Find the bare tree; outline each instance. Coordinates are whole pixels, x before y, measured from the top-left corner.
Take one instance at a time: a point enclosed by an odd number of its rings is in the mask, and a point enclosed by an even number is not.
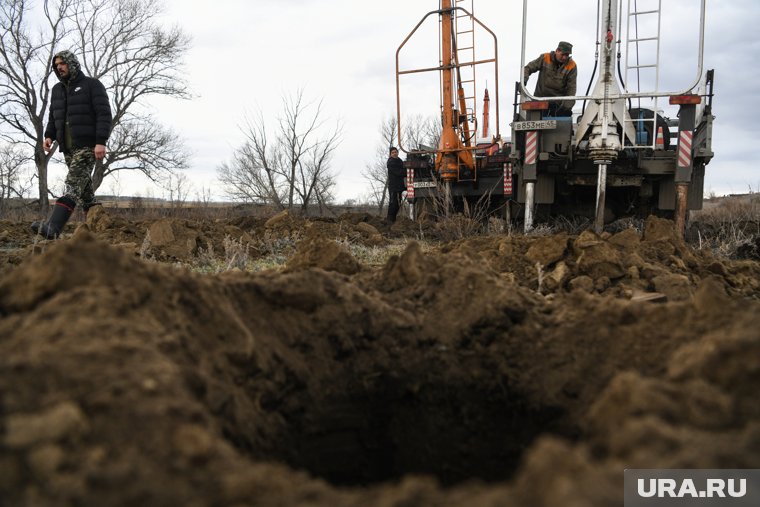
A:
[[[325,211],[329,209],[329,205],[335,201],[335,196],[333,192],[337,182],[334,173],[327,171],[315,171],[315,174],[319,172],[320,176],[315,180],[314,193],[314,197],[317,203],[319,211],[319,216],[324,215]]]
[[[394,115],[382,120],[379,131],[380,140],[376,148],[376,155],[372,162],[366,165],[362,175],[368,183],[370,188],[369,195],[370,202],[376,204],[378,209],[378,214],[382,214],[386,204],[388,186],[386,165],[389,154],[389,148],[393,146],[398,147],[398,120]],[[423,117],[418,114],[405,120],[402,125],[403,146],[408,150],[413,149],[421,149],[437,147],[441,132],[440,121],[434,117]]]
[[[164,29],[152,21],[163,9],[160,0],[42,0],[43,21],[33,26],[31,22],[33,5],[25,0],[3,0],[0,4],[0,121],[0,134],[6,141],[30,145],[36,169],[41,208],[48,205],[48,164],[55,151],[45,153],[42,146],[50,92],[53,81],[51,61],[57,51],[69,48],[78,55],[85,73],[101,80],[108,90],[114,115],[114,125],[107,158],[96,167],[93,182],[95,190],[102,182],[104,177],[118,170],[139,170],[155,181],[167,172],[186,167],[188,154],[174,134],[144,112],[138,111],[150,96],[165,95],[183,98],[188,97],[187,84],[181,72],[182,58],[189,47],[190,39],[178,28]]]
[[[25,197],[28,193],[33,185],[32,181],[25,182],[21,180],[24,167],[28,162],[28,158],[17,145],[7,143],[3,143],[0,147],[0,214],[6,210],[11,199]]]
[[[242,129],[246,141],[234,155],[231,162],[221,164],[218,169],[218,177],[225,186],[228,196],[234,200],[246,202],[262,202],[272,204],[281,209],[292,209],[298,204],[304,212],[315,200],[321,207],[331,201],[335,180],[330,171],[330,163],[342,137],[342,125],[338,121],[333,128],[327,128],[322,101],[311,103],[305,102],[303,90],[298,90],[295,94],[282,97],[283,110],[277,121],[273,143],[268,142],[270,138],[263,114],[259,111],[255,118],[248,117]]]
[[[441,119],[434,116],[423,117],[422,115],[413,115],[405,120],[402,127],[403,144],[405,148],[410,150],[425,149],[434,149],[438,147],[442,129]]]
[[[205,208],[209,208],[211,204],[212,200],[212,188],[207,186],[203,185],[198,189],[196,189],[195,196],[195,204],[201,207]]]
[[[75,9],[73,43],[86,73],[100,80],[108,90],[112,105],[113,131],[109,141],[109,152],[103,162],[96,165],[93,176],[93,186],[96,190],[107,175],[120,170],[138,170],[155,182],[175,171],[187,168],[189,154],[182,142],[171,129],[164,127],[142,110],[146,100],[153,96],[168,96],[185,99],[190,98],[187,82],[182,73],[182,60],[190,45],[190,37],[178,27],[164,28],[154,22],[155,17],[164,11],[161,0],[86,0],[79,3]]]
[[[124,117],[114,129],[109,140],[109,150],[104,161],[96,164],[93,174],[93,188],[98,189],[105,177],[117,171],[133,170],[140,171],[153,181],[161,183],[163,179],[171,177],[176,171],[186,169],[188,165],[189,154],[182,140],[171,129],[160,124],[148,116],[139,116],[130,113]]]
[[[255,118],[247,116],[244,124],[240,129],[245,136],[245,140],[242,145],[233,155],[233,159],[230,163],[224,162],[217,169],[218,177],[225,187],[228,197],[235,201],[264,203],[271,204],[280,209],[284,209],[283,202],[286,202],[287,190],[285,179],[279,176],[281,161],[283,157],[282,151],[279,146],[270,146],[262,112],[260,110]]]
[[[0,35],[0,120],[4,126],[0,132],[3,139],[14,144],[25,144],[31,147],[29,159],[34,161],[36,167],[41,208],[48,208],[48,190],[47,185],[48,163],[54,152],[46,153],[43,148],[44,120],[48,107],[52,58],[56,50],[71,32],[73,28],[70,18],[73,9],[78,0],[60,0],[52,7],[48,1],[44,1],[44,20],[39,32],[34,33],[29,29],[30,4],[24,0],[3,0],[0,6],[0,24],[2,28]]]
[[[332,190],[336,182],[334,175],[329,170],[334,152],[340,142],[342,131],[341,124],[337,124],[335,128],[316,140],[307,147],[299,139],[297,143],[301,152],[297,165],[297,173],[294,178],[289,180],[289,186],[293,188],[302,206],[302,210],[306,212],[309,204],[316,200],[320,208],[320,215],[323,211],[323,205],[327,204],[333,200]],[[291,129],[291,125],[296,125],[298,121],[297,113],[288,120],[288,132],[297,132],[296,128]],[[315,124],[321,115],[321,101],[314,115],[313,119]],[[295,141],[296,136],[289,138],[289,143]],[[293,202],[292,197],[289,203],[292,207]],[[289,165],[293,165],[292,159]]]
[[[184,173],[177,173],[175,174],[171,174],[166,180],[165,185],[165,189],[167,193],[167,198],[172,208],[181,208],[185,204],[192,189],[192,185],[189,180],[188,176]]]

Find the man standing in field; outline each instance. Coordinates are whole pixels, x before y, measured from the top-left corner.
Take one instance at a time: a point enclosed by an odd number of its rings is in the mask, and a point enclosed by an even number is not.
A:
[[[555,51],[543,54],[525,66],[523,80],[526,86],[531,73],[539,72],[538,80],[535,88],[534,96],[541,97],[574,96],[576,92],[577,67],[572,57],[572,46],[569,42],[561,41]],[[575,100],[567,100],[563,101],[550,101],[550,114],[557,116],[570,116]]]
[[[106,89],[99,80],[84,75],[76,56],[69,51],[61,51],[54,56],[52,65],[59,82],[52,89],[48,123],[45,131],[44,150],[49,153],[55,140],[63,154],[69,170],[66,178],[64,195],[56,200],[49,222],[34,222],[31,227],[33,231],[48,239],[57,238],[78,203],[86,211],[95,204],[91,175],[96,160],[102,160],[106,154],[106,144],[112,128],[112,114]]]
[[[394,147],[390,147],[390,156],[386,165],[388,172],[387,179],[387,183],[389,194],[389,199],[387,220],[391,223],[395,222],[400,206],[402,198],[402,194],[405,189],[405,181],[406,171],[403,161],[400,159],[398,149]]]

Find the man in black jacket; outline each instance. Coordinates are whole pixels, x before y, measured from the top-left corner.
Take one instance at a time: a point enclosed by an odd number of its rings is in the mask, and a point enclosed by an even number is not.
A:
[[[106,144],[112,128],[112,115],[108,97],[105,88],[99,80],[83,75],[79,62],[74,54],[68,51],[61,51],[54,56],[52,65],[59,82],[52,89],[49,116],[43,147],[47,153],[53,149],[53,141],[56,141],[63,154],[69,170],[66,178],[64,195],[56,201],[50,220],[46,223],[33,222],[32,229],[46,238],[55,238],[61,233],[76,205],[80,204],[86,212],[95,202],[91,174],[96,161],[104,158],[106,154]]]
[[[405,189],[405,184],[406,170],[403,162],[399,157],[398,148],[390,147],[390,157],[389,157],[386,165],[388,172],[388,176],[387,181],[389,193],[389,200],[387,221],[391,223],[395,222],[397,214],[399,210],[402,198],[402,194]]]

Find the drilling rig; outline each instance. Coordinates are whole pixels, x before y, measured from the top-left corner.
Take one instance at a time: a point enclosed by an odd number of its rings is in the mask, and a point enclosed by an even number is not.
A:
[[[597,6],[597,31],[595,67],[600,72],[591,95],[567,97],[535,97],[526,90],[522,82],[516,83],[515,106],[512,125],[512,158],[518,183],[517,201],[524,206],[526,231],[533,227],[533,212],[539,204],[553,214],[576,213],[593,204],[594,230],[601,233],[606,217],[623,215],[645,216],[652,213],[674,218],[677,232],[683,234],[687,211],[702,208],[705,166],[711,161],[713,76],[712,69],[702,75],[704,40],[705,0],[700,0],[699,32],[696,53],[697,66],[695,79],[679,90],[662,91],[659,84],[661,47],[662,1],[658,0],[656,9],[636,10],[637,0],[628,0],[625,15],[628,35],[623,39],[620,32],[623,24],[623,0],[599,0]],[[550,100],[582,100],[583,108],[579,116],[556,117],[548,114]],[[667,99],[671,106],[678,106],[677,119],[671,120],[661,114],[658,101]],[[523,1],[523,44],[521,66],[525,66],[525,40],[528,0]],[[643,68],[655,73],[648,89],[642,90],[640,76]],[[637,28],[648,17],[650,27],[657,27],[651,33],[639,34]],[[649,45],[648,60],[641,58],[641,47]],[[625,64],[620,57],[625,45]],[[631,82],[637,83],[637,90],[632,90]]]
[[[413,204],[413,214],[417,217],[430,213],[439,214],[458,209],[469,200],[478,201],[484,209],[503,209],[511,192],[512,170],[508,146],[503,142],[499,133],[498,48],[496,35],[472,13],[473,0],[440,0],[439,9],[427,13],[397,49],[396,59],[397,118],[399,146],[407,155],[407,200]],[[438,147],[416,146],[404,146],[402,133],[404,126],[401,105],[400,77],[424,72],[438,72],[440,79],[440,107],[441,131]],[[439,26],[439,65],[422,68],[402,68],[400,61],[407,44],[423,24],[431,18],[437,18]],[[494,107],[495,115],[495,131],[489,138],[490,98],[487,89],[482,100],[483,108],[482,125],[478,121],[476,68],[490,65],[495,79]],[[476,51],[476,31],[487,34],[491,42],[489,55],[481,58]],[[483,129],[482,139],[478,139],[479,126]]]
[[[521,217],[526,232],[532,229],[536,215],[583,215],[593,217],[595,230],[600,233],[605,223],[614,217],[656,214],[674,219],[677,231],[682,234],[688,211],[702,208],[705,167],[712,158],[712,126],[713,70],[703,71],[705,0],[699,0],[698,40],[692,48],[696,56],[696,78],[671,91],[660,90],[662,0],[656,0],[657,7],[637,10],[637,0],[597,0],[596,52],[593,72],[586,95],[563,97],[537,97],[528,92],[521,79],[516,83],[510,139],[502,139],[499,130],[498,48],[496,35],[472,14],[472,0],[467,9],[462,5],[466,0],[440,0],[440,9],[427,13],[396,51],[398,137],[401,141],[402,123],[400,76],[424,72],[440,73],[441,136],[437,148],[400,146],[407,154],[407,198],[413,205],[414,215],[418,217],[435,202],[467,203],[469,199],[488,203],[488,210],[509,219]],[[439,18],[439,66],[414,69],[400,68],[399,59],[407,43],[424,21],[434,15]],[[475,142],[478,125],[475,102],[475,67],[492,64],[495,75],[495,133],[485,142]],[[493,38],[493,56],[479,58],[466,35],[478,27]],[[550,101],[575,100],[582,108],[568,116],[550,115]],[[529,0],[524,0],[520,76],[525,65],[526,38]],[[671,109],[678,109],[674,119],[667,117],[661,109],[666,98]],[[647,69],[655,78],[644,87],[639,75]],[[657,27],[653,33],[639,33],[639,26]],[[621,35],[625,17],[626,36]],[[487,107],[482,122],[487,122]]]

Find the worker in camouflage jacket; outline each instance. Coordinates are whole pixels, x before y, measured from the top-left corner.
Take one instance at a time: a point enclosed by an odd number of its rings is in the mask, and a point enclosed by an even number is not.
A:
[[[61,51],[54,56],[52,64],[53,70],[59,81],[52,89],[48,121],[44,136],[43,148],[49,153],[55,141],[62,152],[69,170],[66,178],[64,195],[57,199],[49,222],[34,222],[31,229],[47,238],[54,238],[59,235],[77,204],[87,211],[95,202],[91,174],[97,160],[102,160],[106,154],[106,144],[112,129],[112,114],[106,89],[99,80],[84,75],[77,57],[69,51]]]
[[[524,71],[523,82],[527,86],[529,75],[539,71],[538,79],[533,96],[540,97],[573,96],[576,94],[577,67],[571,55],[573,46],[569,42],[561,41],[555,51],[543,54],[525,66]],[[558,116],[570,116],[575,100],[565,100],[563,101],[550,101],[550,114]]]

